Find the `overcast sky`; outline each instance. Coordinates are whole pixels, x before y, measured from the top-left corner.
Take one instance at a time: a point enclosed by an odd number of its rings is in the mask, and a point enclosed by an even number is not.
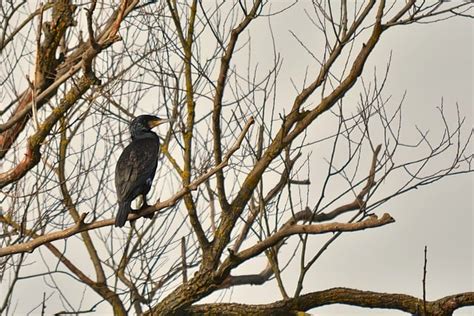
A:
[[[346,234],[330,247],[309,274],[310,281],[305,282],[305,293],[340,286],[374,291],[409,294],[418,297],[422,296],[423,248],[428,245],[427,299],[431,300],[459,292],[474,291],[473,252],[474,245],[473,192],[473,175],[466,175],[444,179],[440,182],[411,192],[384,205],[378,214],[389,213],[396,219],[396,223],[379,228],[360,232]],[[449,115],[454,119],[456,112],[454,107],[458,102],[463,116],[467,117],[467,126],[473,127],[473,23],[466,19],[453,19],[441,23],[393,28],[386,33],[366,65],[364,75],[371,79],[374,66],[383,70],[392,50],[392,63],[385,93],[400,101],[406,91],[403,120],[407,133],[415,133],[415,124],[423,130],[430,129],[434,138],[440,122],[436,107],[440,105],[442,99]],[[276,44],[284,59],[279,95],[281,99],[291,100],[295,93],[291,89],[290,78],[300,79],[308,64],[314,63],[309,56],[304,54],[289,31],[309,39],[313,37],[314,29],[306,29],[307,21],[303,21],[303,5],[299,4],[286,13],[274,19],[272,25],[276,38]],[[282,299],[273,280],[262,286],[241,287],[211,296],[205,300],[213,302],[219,300],[247,303],[264,303]],[[368,310],[345,306],[328,306],[311,312],[318,315],[404,315],[396,311]],[[252,39],[254,54],[268,54],[268,33],[256,33]],[[17,291],[26,297],[36,283],[41,285],[42,279],[31,283],[25,282],[17,287]],[[474,315],[474,307],[459,309],[455,315]],[[294,282],[292,272],[286,271],[282,277],[289,283]],[[348,94],[346,103],[357,102],[357,93]],[[257,273],[253,266],[245,265],[241,271]],[[146,109],[146,103],[155,104],[151,98],[144,99],[142,107]],[[109,306],[101,304],[98,311],[109,311]],[[320,180],[317,174],[312,174],[312,183]],[[32,310],[30,305],[24,310],[19,306],[18,311]],[[318,46],[316,37],[310,45]]]

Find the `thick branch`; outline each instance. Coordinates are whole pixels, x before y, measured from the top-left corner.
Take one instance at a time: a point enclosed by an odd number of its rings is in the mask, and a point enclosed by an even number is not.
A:
[[[295,315],[299,311],[306,311],[317,307],[334,304],[342,304],[370,308],[393,309],[399,310],[416,315],[423,315],[423,300],[409,295],[401,294],[382,293],[345,288],[333,288],[327,290],[315,292],[286,300],[278,301],[270,304],[252,305],[229,303],[205,304],[192,306],[187,309],[187,312],[192,315],[223,313],[229,315],[241,315],[245,314],[260,315]],[[467,292],[449,296],[433,301],[427,303],[427,313],[424,315],[438,316],[451,315],[453,311],[461,307],[474,305],[474,292]]]
[[[223,263],[219,269],[219,273],[225,275],[241,263],[261,253],[267,249],[275,245],[286,237],[297,234],[321,234],[331,232],[357,231],[383,226],[395,222],[395,221],[389,214],[385,213],[381,218],[373,215],[362,221],[351,223],[331,223],[307,225],[303,225],[299,224],[284,226],[277,232],[265,239],[259,242],[253,246],[238,253],[232,253]]]

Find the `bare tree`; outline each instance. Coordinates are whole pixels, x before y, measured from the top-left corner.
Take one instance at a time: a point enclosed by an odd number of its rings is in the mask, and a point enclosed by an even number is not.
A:
[[[381,205],[409,191],[449,176],[472,172],[472,128],[466,124],[459,107],[439,107],[441,138],[433,140],[420,130],[416,140],[402,138],[402,104],[386,96],[384,90],[390,65],[389,56],[385,71],[361,77],[368,59],[384,34],[394,28],[419,23],[438,23],[451,18],[471,18],[473,6],[470,2],[422,1],[312,1],[305,18],[320,47],[315,50],[293,32],[299,50],[312,56],[314,62],[292,87],[280,79],[283,60],[278,51],[271,21],[276,17],[290,13],[297,3],[256,0],[220,1],[149,1],[125,0],[108,2],[59,0],[35,5],[26,1],[5,1],[0,4],[1,104],[0,144],[1,232],[0,266],[2,285],[0,311],[13,315],[15,287],[34,278],[43,278],[61,299],[63,306],[53,311],[58,314],[93,312],[99,303],[108,302],[116,315],[137,314],[290,314],[330,304],[347,304],[361,307],[395,309],[419,315],[449,315],[458,308],[474,304],[474,292],[454,294],[435,301],[394,293],[379,293],[353,288],[334,288],[308,293],[302,291],[309,272],[326,250],[343,233],[377,228],[396,222],[388,213],[380,214]],[[113,175],[116,159],[128,141],[127,122],[141,112],[158,113],[173,118],[169,131],[162,130],[162,156],[153,194],[155,205],[129,217],[130,223],[125,230],[113,227],[116,202]],[[282,300],[263,305],[221,303],[203,304],[198,302],[212,293],[237,286],[260,285],[274,279]],[[252,39],[260,32],[267,32],[273,44],[262,66],[253,61]],[[252,274],[239,274],[236,269],[261,256],[268,262],[265,268]],[[64,289],[74,283],[85,286],[83,297],[92,297],[97,303],[87,304]],[[296,288],[286,285],[282,276],[292,266],[298,269]],[[40,292],[37,312],[45,312],[50,297]],[[352,90],[360,94],[358,105],[347,104],[345,96]],[[314,235],[328,236],[315,252]],[[294,90],[293,97],[281,97],[281,89]],[[319,183],[310,182],[309,173],[318,173]],[[400,160],[404,151],[412,152],[411,159]],[[34,265],[36,274],[21,272]],[[441,168],[430,168],[433,163],[443,163]],[[155,213],[151,221],[140,218]],[[322,121],[332,128],[320,129]]]

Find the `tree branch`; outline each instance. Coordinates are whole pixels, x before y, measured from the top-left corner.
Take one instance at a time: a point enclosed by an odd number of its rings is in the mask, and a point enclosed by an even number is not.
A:
[[[99,228],[113,225],[115,220],[108,219],[85,224],[84,220],[87,213],[83,213],[79,221],[74,225],[64,230],[54,232],[39,236],[36,238],[30,235],[33,239],[27,242],[0,248],[0,257],[18,253],[31,252],[38,247],[42,245],[56,240],[65,239],[78,233]],[[162,202],[158,202],[154,205],[137,213],[129,214],[128,220],[133,220],[173,206],[187,194],[191,191],[196,189],[219,170],[227,166],[230,158],[237,151],[250,127],[254,123],[254,119],[250,118],[235,143],[230,149],[220,164],[210,169],[204,174],[200,176],[193,181],[186,187],[181,189],[168,199]],[[7,224],[11,221],[4,215],[0,214],[0,221]]]
[[[307,294],[286,300],[279,301],[269,304],[256,305],[229,303],[205,304],[192,306],[186,309],[187,313],[195,315],[221,313],[228,314],[277,315],[295,315],[300,311],[306,311],[317,307],[334,304],[342,304],[370,308],[395,309],[416,315],[422,315],[423,307],[423,300],[409,295],[401,294],[382,293],[346,288],[334,288],[326,290],[320,291]],[[426,316],[445,316],[452,315],[453,311],[461,307],[474,305],[474,292],[467,292],[444,297],[435,301],[427,302],[427,311]]]
[[[261,253],[267,249],[275,245],[286,237],[297,234],[321,234],[330,232],[357,231],[383,226],[395,222],[395,220],[386,212],[380,219],[376,215],[372,215],[363,221],[351,223],[339,223],[335,222],[331,223],[307,225],[294,224],[294,225],[283,226],[280,230],[267,238],[259,242],[253,246],[238,253],[232,253],[222,264],[219,269],[218,273],[224,275],[229,273],[230,271],[241,263]]]
[[[260,0],[255,1],[251,10],[239,24],[237,27],[232,30],[229,42],[221,59],[219,74],[213,100],[212,122],[213,142],[213,152],[216,163],[220,163],[222,158],[221,139],[221,126],[220,124],[222,108],[222,102],[230,65],[239,36],[256,16],[257,11],[263,1]],[[221,208],[226,211],[228,210],[229,204],[227,200],[224,182],[224,177],[222,172],[217,172],[216,177],[218,196],[218,198]]]

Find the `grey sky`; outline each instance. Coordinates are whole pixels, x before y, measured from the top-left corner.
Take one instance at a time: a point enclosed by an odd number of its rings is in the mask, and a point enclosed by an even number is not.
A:
[[[408,294],[421,297],[422,289],[423,247],[428,246],[427,298],[431,300],[459,292],[474,291],[474,234],[473,202],[474,180],[472,174],[444,179],[438,183],[412,191],[383,205],[377,214],[389,213],[396,219],[396,223],[379,228],[346,234],[333,244],[313,268],[305,285],[304,293],[339,286],[375,291]],[[430,129],[430,137],[437,138],[441,121],[436,107],[440,106],[442,98],[448,116],[454,119],[457,115],[454,106],[458,103],[463,116],[467,117],[467,130],[473,126],[473,44],[473,23],[465,19],[453,19],[435,24],[398,27],[387,32],[370,58],[363,75],[367,83],[373,78],[374,66],[381,77],[392,50],[392,61],[385,96],[391,95],[394,106],[400,102],[406,90],[403,119],[404,140],[416,137],[415,125],[424,130]],[[277,49],[284,59],[278,93],[278,97],[284,107],[296,96],[289,79],[301,84],[302,76],[308,64],[313,72],[317,69],[314,61],[298,44],[289,31],[306,40],[310,48],[317,50],[320,43],[313,29],[307,29],[303,9],[303,1],[289,11],[275,18],[272,23]],[[237,287],[230,291],[216,293],[205,299],[206,303],[218,300],[248,303],[265,303],[281,299],[275,280],[260,286]],[[262,18],[258,25],[265,31],[252,33],[252,58],[264,68],[271,46],[266,20]],[[318,315],[401,315],[401,312],[362,309],[344,306],[328,306],[311,312]],[[19,282],[17,290],[17,297],[28,297],[32,290],[41,293],[48,289],[41,278],[28,282]],[[244,265],[238,272],[256,273],[266,264],[262,257],[251,261],[256,265]],[[344,102],[349,110],[356,109],[360,85],[356,85]],[[140,105],[145,111],[157,102],[150,94]],[[17,310],[20,314],[30,311],[37,301],[29,305],[20,303]],[[282,278],[290,284],[294,284],[295,275],[288,269]],[[82,293],[83,287],[74,281],[67,291]],[[459,310],[455,315],[474,315],[474,307]],[[320,178],[315,165],[311,173],[311,183],[317,183]],[[317,130],[332,127],[323,119],[317,123]],[[107,314],[110,310],[106,303],[98,307],[99,314]],[[327,237],[315,237],[313,243],[317,248]],[[47,303],[60,306],[60,299],[56,297]],[[75,245],[72,237],[68,245]]]

